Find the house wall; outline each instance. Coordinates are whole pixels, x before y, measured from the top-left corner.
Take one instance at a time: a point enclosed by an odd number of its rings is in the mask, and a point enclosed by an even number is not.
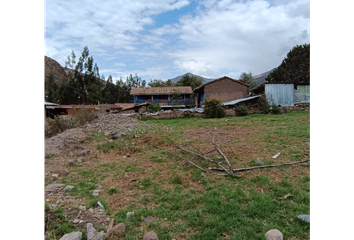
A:
[[[219,100],[223,102],[234,100],[247,97],[247,86],[245,86],[239,83],[227,79],[223,79],[207,85],[204,88],[205,94],[205,98],[209,100],[210,99],[215,99]]]

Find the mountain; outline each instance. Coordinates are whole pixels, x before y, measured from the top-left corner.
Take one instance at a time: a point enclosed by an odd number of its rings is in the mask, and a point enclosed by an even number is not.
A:
[[[67,75],[64,69],[58,62],[53,59],[46,56],[43,57],[45,57],[44,61],[45,65],[45,82],[47,82],[50,75],[53,75],[54,81],[54,82],[59,83],[61,82],[63,78],[67,78]]]
[[[176,77],[172,79],[171,78],[172,83],[177,83],[184,75],[193,76],[200,78],[202,78],[203,82],[203,84],[204,84],[213,80],[215,79],[213,79],[205,78],[201,76],[195,75],[191,73],[188,73],[184,74],[180,76]]]
[[[262,84],[262,82],[263,84],[266,78],[270,73],[270,72],[274,70],[273,68],[272,70],[270,70],[266,72],[260,74],[252,77],[252,80],[258,83],[258,86]]]

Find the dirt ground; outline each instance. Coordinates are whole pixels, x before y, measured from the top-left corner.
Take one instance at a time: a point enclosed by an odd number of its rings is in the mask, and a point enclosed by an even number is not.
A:
[[[164,155],[162,159],[170,159],[165,162],[155,162],[143,156],[158,155],[158,150],[147,147],[162,141],[161,137],[152,131],[133,139],[138,151],[120,150],[114,150],[107,153],[97,150],[95,141],[88,141],[87,137],[94,136],[91,130],[78,128],[68,130],[51,138],[45,139],[45,154],[57,154],[45,160],[45,183],[59,183],[63,177],[74,177],[80,180],[81,176],[75,171],[76,167],[67,165],[70,160],[76,161],[75,155],[80,151],[90,149],[90,154],[83,156],[82,166],[86,169],[96,171],[100,165],[116,163],[118,170],[129,164],[135,164],[145,171],[139,172],[126,172],[122,170],[116,175],[110,174],[100,182],[100,197],[104,198],[113,213],[125,209],[133,202],[138,206],[147,207],[139,203],[144,200],[149,201],[148,206],[153,209],[157,206],[151,201],[151,194],[144,194],[142,189],[136,188],[136,184],[141,184],[141,180],[148,178],[153,179],[155,171],[159,172],[158,181],[164,183],[160,186],[164,188],[170,188],[174,187],[170,182],[172,161],[179,168],[187,164],[181,160],[172,160],[171,156]],[[183,136],[185,142],[194,141],[193,146],[189,144],[188,149],[199,148],[204,153],[210,151],[215,147],[212,141],[212,134],[214,139],[228,159],[232,159],[233,168],[240,168],[249,166],[250,159],[260,158],[265,159],[271,159],[274,154],[264,150],[265,146],[256,141],[261,137],[256,133],[259,131],[274,128],[269,126],[242,128],[235,121],[219,128],[202,128],[194,129],[186,127]],[[65,206],[65,214],[70,215],[77,226],[85,226],[88,221],[99,226],[107,227],[110,219],[96,207],[88,210],[83,209],[86,199],[73,196],[66,197],[62,192],[49,196],[45,196],[46,200],[51,207],[58,206]],[[238,176],[247,179],[261,175],[269,177],[272,182],[280,182],[284,177],[284,173],[277,168],[270,168],[266,171],[259,169],[251,171],[239,172]],[[295,165],[287,169],[286,177],[290,179],[298,177],[302,173],[309,174],[309,168],[305,168]],[[193,189],[203,191],[203,186],[193,181],[191,174],[184,174],[182,184],[190,183],[189,188],[182,191]],[[171,151],[176,149],[174,144],[162,143],[158,147]],[[292,161],[280,154],[280,157],[273,160],[273,164]],[[119,189],[119,194],[110,195],[106,192],[112,187]],[[208,174],[208,178],[212,178],[217,182],[224,181],[219,176]],[[105,132],[104,143],[109,140],[109,132]],[[207,157],[221,157],[215,151]],[[165,128],[160,131],[171,132],[170,128]],[[261,192],[265,191],[260,187],[256,187],[257,191]],[[57,179],[52,176],[54,173],[59,175]],[[50,215],[49,219],[54,221],[54,217]],[[71,206],[71,210],[67,209]]]

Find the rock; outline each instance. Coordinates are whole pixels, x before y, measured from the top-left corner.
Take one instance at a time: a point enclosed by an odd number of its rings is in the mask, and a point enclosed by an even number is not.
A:
[[[217,127],[214,127],[214,131],[218,130],[217,129]]]
[[[76,164],[73,160],[69,160],[68,162],[69,166],[75,166]]]
[[[87,223],[87,233],[86,231],[87,236],[87,240],[103,240],[105,235],[105,233],[103,231],[99,232],[98,233],[94,227],[93,227],[92,223]]]
[[[74,186],[68,185],[64,188],[64,191],[69,191],[74,188]]]
[[[74,219],[73,222],[75,224],[79,222],[81,220],[77,219]]]
[[[94,190],[92,196],[94,197],[98,197],[101,190]]]
[[[77,158],[77,162],[80,162],[81,163],[83,159],[82,155],[81,157]]]
[[[61,176],[67,176],[69,173],[69,171],[65,169],[61,170],[59,172],[60,177]]]
[[[88,149],[86,149],[78,153],[78,156],[84,156],[89,154],[90,152],[90,150]]]
[[[297,217],[302,220],[308,222],[310,222],[310,215],[298,215]]]
[[[66,234],[61,238],[59,239],[62,240],[81,240],[82,236],[82,233],[80,232],[71,232],[73,233]]]
[[[133,178],[132,181],[136,181],[136,178]]]
[[[128,218],[132,215],[134,215],[134,212],[128,212],[126,215],[127,219]]]
[[[269,230],[267,233],[266,231],[265,238],[268,240],[283,240],[283,235],[279,230],[275,229],[273,229]]]
[[[143,240],[159,240],[159,239],[155,232],[151,231],[147,233],[146,233],[143,238]]]
[[[119,132],[117,135],[116,133],[113,137],[112,135],[112,139],[117,139],[121,137],[121,134]]]
[[[202,173],[201,172],[201,177],[205,177],[203,178],[207,177]]]
[[[257,158],[255,162],[263,165],[265,163],[261,160],[263,159]]]
[[[112,228],[111,232],[117,234],[121,234],[125,232],[126,230],[126,225],[124,223],[120,223],[116,225]]]
[[[65,186],[65,184],[50,184],[45,187],[45,192],[51,192],[57,190],[59,190]]]

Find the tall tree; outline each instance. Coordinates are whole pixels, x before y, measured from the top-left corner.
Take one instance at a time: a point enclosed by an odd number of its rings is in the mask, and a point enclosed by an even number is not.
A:
[[[258,83],[252,80],[253,76],[251,72],[247,73],[244,72],[240,75],[239,80],[239,81],[243,82],[249,85],[248,92],[252,89],[258,85]]]
[[[283,60],[281,64],[269,74],[265,80],[270,82],[277,83],[283,83],[306,84],[310,84],[310,44],[304,44],[302,45],[298,45],[288,52],[287,57]]]
[[[177,86],[191,86],[193,90],[197,87],[203,84],[203,79],[195,76],[190,76],[186,74],[187,75],[182,76],[182,78],[174,85]]]

